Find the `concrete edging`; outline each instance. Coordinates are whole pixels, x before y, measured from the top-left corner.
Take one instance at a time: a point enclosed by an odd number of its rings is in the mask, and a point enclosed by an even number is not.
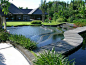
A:
[[[83,39],[79,34],[85,31],[86,31],[86,26],[84,27],[79,27],[75,29],[66,31],[65,33],[64,31],[64,37],[63,41],[64,41],[73,46],[75,47],[73,48],[68,50],[64,53],[62,54],[66,54],[74,50],[82,45],[83,41]]]

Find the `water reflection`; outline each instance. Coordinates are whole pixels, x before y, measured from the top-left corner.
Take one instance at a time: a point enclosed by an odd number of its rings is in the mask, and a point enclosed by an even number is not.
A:
[[[82,50],[86,50],[86,32],[83,34],[80,35],[83,37],[83,44],[81,48]]]

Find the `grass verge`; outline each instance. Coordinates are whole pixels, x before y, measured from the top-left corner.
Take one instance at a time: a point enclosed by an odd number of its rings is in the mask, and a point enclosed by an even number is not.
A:
[[[42,24],[31,24],[31,22],[27,21],[28,22],[24,21],[18,21],[14,22],[16,21],[8,22],[10,21],[6,22],[6,26],[22,26],[26,25],[24,26],[29,25],[35,26],[46,25],[56,25],[61,24],[66,22],[52,22],[50,23],[46,22],[42,22]],[[3,23],[3,25],[4,25],[4,24]]]

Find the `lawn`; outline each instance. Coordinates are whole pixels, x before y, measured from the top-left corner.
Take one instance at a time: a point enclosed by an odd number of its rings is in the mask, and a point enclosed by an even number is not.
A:
[[[28,21],[18,21],[14,22],[16,21],[8,22],[10,21],[6,22],[6,25],[9,26],[16,26],[29,25],[35,25],[30,23],[32,22]],[[63,23],[66,23],[64,22],[53,22],[49,23],[45,22],[41,24],[44,25],[57,25]],[[39,24],[34,24],[37,25]],[[3,25],[4,25],[4,24],[3,23]]]
[[[24,25],[31,25],[31,22],[25,22],[21,21],[23,22],[17,21],[18,22],[11,21],[13,22],[6,22],[7,26],[13,26]]]
[[[53,22],[49,23],[45,22],[41,24],[46,25],[56,25],[61,24],[66,22]]]

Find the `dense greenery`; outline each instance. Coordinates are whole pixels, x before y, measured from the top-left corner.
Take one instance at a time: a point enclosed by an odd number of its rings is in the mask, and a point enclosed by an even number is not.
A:
[[[77,27],[81,27],[86,25],[86,19],[75,19],[77,20],[73,20],[73,21]]]
[[[9,33],[5,30],[1,29],[0,30],[0,42],[6,42],[4,41],[8,40]]]
[[[76,62],[70,63],[72,61],[68,61],[67,57],[66,59],[62,54],[57,54],[54,50],[53,48],[52,51],[45,51],[45,52],[40,54],[40,56],[36,56],[35,54],[36,58],[34,62],[35,65],[74,65],[75,63]]]
[[[58,1],[50,1],[47,3],[46,4],[46,0],[43,2],[43,0],[42,1],[44,4],[40,6],[40,7],[44,7],[42,6],[44,5],[45,9],[44,10],[40,9],[43,11],[47,12],[49,14],[45,16],[48,18],[44,20],[46,21],[44,22],[50,22],[50,20],[52,20],[55,22],[58,22],[56,21],[61,22],[65,22],[63,21],[73,23],[73,20],[81,19],[85,19],[86,18],[86,14],[85,10],[86,10],[85,6],[85,2],[82,0],[71,0],[71,2],[70,3],[66,2],[68,3],[64,2]],[[81,22],[84,24],[82,21],[83,20],[78,21]],[[51,18],[52,19],[50,19],[50,18]],[[74,21],[74,23],[75,23],[75,22]]]
[[[85,50],[86,48],[86,31],[82,34],[81,32],[81,36],[83,37],[83,42],[82,49]]]
[[[20,35],[11,35],[7,38],[9,38],[9,40],[15,43],[17,43],[27,49],[32,50],[36,48],[37,47],[35,42],[32,41],[24,36]]]

